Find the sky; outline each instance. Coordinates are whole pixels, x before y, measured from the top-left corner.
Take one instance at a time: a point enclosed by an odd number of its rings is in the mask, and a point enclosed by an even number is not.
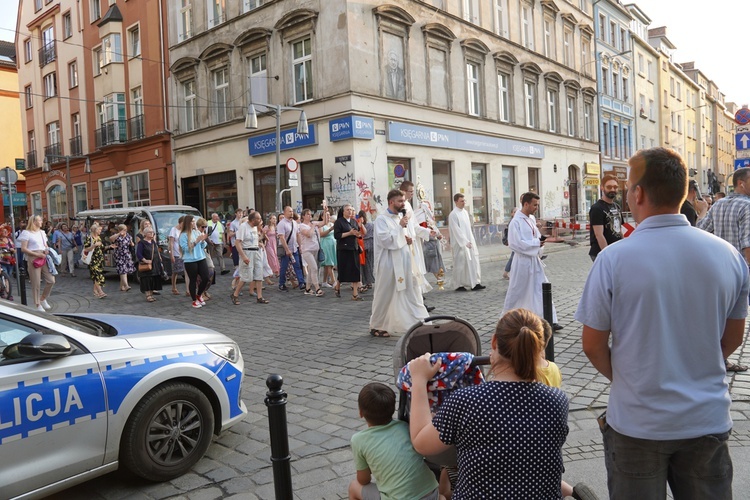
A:
[[[739,105],[750,104],[750,0],[623,0],[624,4],[635,3],[653,20],[651,27],[667,26],[667,36],[677,48],[674,58],[677,63],[695,61],[696,65],[709,79],[714,81],[725,95],[728,102],[734,102]],[[0,0],[0,39],[13,41],[17,11],[18,0]]]

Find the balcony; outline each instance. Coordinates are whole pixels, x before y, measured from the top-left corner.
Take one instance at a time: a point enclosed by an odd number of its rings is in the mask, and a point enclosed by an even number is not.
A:
[[[70,147],[70,154],[74,156],[82,155],[82,136],[77,136],[69,139]]]
[[[56,60],[56,44],[54,40],[53,41],[49,41],[38,51],[39,55],[39,63],[40,67],[44,67],[47,64],[52,62]]]
[[[60,161],[60,159],[54,157],[58,157],[62,156],[62,148],[60,143],[56,143],[45,147],[44,150],[45,157],[49,158],[49,162],[52,164]]]
[[[29,151],[31,152],[27,152],[26,156],[27,164],[27,169],[32,169],[37,167],[36,151]]]
[[[96,130],[95,136],[97,149],[113,144],[119,144],[127,141],[127,120],[111,120]]]
[[[144,115],[138,115],[128,120],[128,128],[130,136],[130,140],[136,140],[141,139],[145,137],[145,132]]]

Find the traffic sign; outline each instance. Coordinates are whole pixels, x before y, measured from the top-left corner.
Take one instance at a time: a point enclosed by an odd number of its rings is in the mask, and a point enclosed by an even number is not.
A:
[[[741,159],[750,158],[750,149],[746,150],[740,150],[736,151],[735,155],[737,159]]]
[[[9,167],[6,167],[0,170],[0,183],[7,184],[5,183],[11,184],[15,184],[18,180],[18,176],[17,172]]]
[[[740,125],[745,125],[750,123],[750,109],[746,106],[737,111],[735,115],[735,122]]]
[[[737,151],[746,150],[750,149],[750,133],[737,133],[735,136],[736,147]]]
[[[745,167],[750,167],[750,158],[745,158],[743,159],[735,159],[734,162],[734,170]]]
[[[14,184],[9,185],[3,184],[1,189],[3,194],[8,194],[8,188],[10,188],[10,194],[16,194],[17,192],[17,186]]]
[[[15,169],[21,171],[26,170],[26,163],[25,159],[21,158],[16,158],[15,161]]]
[[[299,164],[297,160],[293,158],[289,158],[286,163],[286,167],[289,172],[296,172],[299,167]]]
[[[735,131],[737,134],[744,133],[750,133],[750,125],[737,125],[735,129]]]

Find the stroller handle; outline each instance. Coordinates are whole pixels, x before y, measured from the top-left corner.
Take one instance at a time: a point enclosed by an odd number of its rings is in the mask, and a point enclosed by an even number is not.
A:
[[[444,315],[438,315],[436,316],[429,316],[421,320],[423,324],[431,321],[438,320],[446,320],[455,321],[458,319],[454,316]]]
[[[476,356],[472,359],[471,366],[472,367],[474,367],[478,365],[490,365],[490,357],[488,356]]]

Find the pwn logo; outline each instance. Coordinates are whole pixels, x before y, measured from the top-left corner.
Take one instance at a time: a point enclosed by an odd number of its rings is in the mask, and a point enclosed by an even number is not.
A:
[[[332,130],[334,133],[339,131],[339,125],[338,123],[334,123],[333,125],[332,123]]]
[[[286,144],[290,144],[294,143],[295,136],[294,132],[289,132],[285,134],[285,142]]]
[[[437,132],[433,132],[430,132],[430,141],[433,142],[438,142],[438,136]]]

